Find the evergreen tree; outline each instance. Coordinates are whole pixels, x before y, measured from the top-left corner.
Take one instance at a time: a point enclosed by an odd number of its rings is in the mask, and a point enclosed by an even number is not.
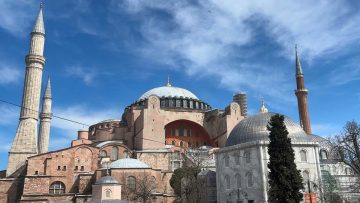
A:
[[[299,191],[304,188],[302,182],[302,178],[299,170],[297,170],[295,162],[294,163],[295,158],[293,149],[291,145],[291,141],[288,137],[288,132],[284,123],[284,116],[277,114],[272,116],[268,126],[267,127],[268,131],[270,131],[269,137],[270,141],[268,149],[268,153],[270,157],[270,162],[268,163],[269,173],[269,203],[299,203],[303,198],[303,194]]]

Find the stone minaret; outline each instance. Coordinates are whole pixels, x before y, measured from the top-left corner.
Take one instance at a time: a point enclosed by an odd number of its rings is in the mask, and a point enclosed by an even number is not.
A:
[[[40,95],[41,88],[43,67],[45,63],[45,59],[43,56],[45,37],[45,32],[43,19],[42,6],[40,8],[36,22],[31,33],[29,54],[26,57],[26,70],[23,93],[22,102],[18,128],[9,153],[8,164],[6,175],[9,176],[18,170],[25,162],[29,156],[36,155],[38,150],[37,143],[37,127],[39,111]]]
[[[50,129],[51,115],[52,101],[51,90],[50,77],[47,82],[47,84],[43,98],[42,109],[42,111],[40,115],[40,120],[39,137],[38,141],[39,153],[40,154],[48,152],[49,141]]]
[[[297,96],[300,124],[304,130],[307,134],[311,134],[310,116],[309,115],[307,97],[308,91],[305,87],[304,81],[304,77],[301,66],[300,61],[300,59],[298,55],[297,46],[295,46],[295,51],[296,57],[295,61],[296,65],[296,78],[297,88],[295,91],[295,95]]]

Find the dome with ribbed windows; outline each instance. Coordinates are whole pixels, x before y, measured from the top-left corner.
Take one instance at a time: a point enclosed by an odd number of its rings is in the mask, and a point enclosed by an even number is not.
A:
[[[161,87],[157,87],[150,90],[144,93],[138,100],[143,100],[148,98],[149,96],[154,95],[158,96],[159,97],[176,97],[181,98],[179,97],[192,99],[197,100],[198,100],[198,97],[190,91],[183,88],[170,86],[163,86]]]

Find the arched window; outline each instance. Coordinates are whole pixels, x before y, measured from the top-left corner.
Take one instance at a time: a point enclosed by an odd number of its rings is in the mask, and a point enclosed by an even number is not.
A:
[[[105,192],[105,197],[107,198],[111,198],[111,193],[112,193],[110,189],[107,189]]]
[[[251,155],[250,151],[245,151],[244,154],[245,163],[250,163],[251,161]]]
[[[172,145],[176,146],[176,144],[175,140],[172,140]]]
[[[127,188],[132,191],[136,189],[136,178],[132,176],[128,176],[130,177],[127,177]]]
[[[327,159],[327,154],[326,150],[322,149],[321,151],[320,149],[320,159]]]
[[[230,185],[231,187],[230,183],[230,179],[228,175],[225,175],[225,179],[224,177],[225,183],[225,187],[226,189],[230,189]]]
[[[156,192],[156,179],[153,175],[151,178],[151,188],[152,192]]]
[[[123,155],[124,153],[124,158],[129,158],[129,156],[128,151],[124,151]]]
[[[65,187],[64,183],[60,182],[61,181],[57,181],[55,182],[54,182],[50,185],[49,190],[49,194],[61,194],[65,193]]]
[[[224,163],[226,167],[229,167],[229,156],[226,154],[224,157]]]
[[[251,172],[250,172],[246,174],[247,186],[249,187],[253,187],[253,176]]]
[[[192,143],[190,142],[188,142],[188,147],[191,148],[192,147]]]
[[[183,147],[184,145],[183,141],[180,142],[180,147]]]
[[[309,179],[309,172],[305,170],[305,171],[302,172],[303,180],[304,181],[308,181]]]
[[[112,161],[117,160],[118,160],[118,148],[116,147],[112,147],[111,156],[111,160],[114,160]]]
[[[236,174],[235,176],[236,184],[237,188],[241,188],[241,178],[239,174]]]
[[[347,175],[351,175],[352,173],[352,172],[351,168],[346,168],[345,171],[346,176]]]
[[[239,152],[235,152],[234,155],[236,165],[240,165],[240,156]]]
[[[307,162],[307,155],[305,150],[301,150],[300,152],[300,156],[301,162]]]
[[[103,158],[107,156],[107,154],[105,150],[102,150],[100,153],[100,157]]]

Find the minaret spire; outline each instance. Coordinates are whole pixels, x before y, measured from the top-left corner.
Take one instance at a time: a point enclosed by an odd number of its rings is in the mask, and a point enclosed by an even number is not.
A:
[[[166,87],[167,85],[167,87],[171,87],[172,86],[170,82],[170,76],[168,76],[167,81]]]
[[[300,59],[298,55],[298,50],[296,44],[295,46],[295,57],[296,77],[297,88],[295,91],[295,95],[297,96],[300,124],[304,130],[307,134],[311,134],[312,133],[311,129],[310,118],[309,114],[308,107],[307,97],[308,91],[305,87],[304,81],[304,77],[300,62]]]
[[[40,122],[39,135],[38,142],[39,154],[48,152],[49,141],[50,133],[50,126],[52,115],[52,100],[51,89],[50,78],[49,76],[47,83],[43,98],[42,109],[42,111],[40,115]]]
[[[26,57],[26,66],[25,77],[22,101],[22,106],[20,114],[19,123],[15,137],[9,152],[8,165],[6,173],[7,178],[16,175],[17,170],[22,167],[29,156],[35,155],[38,153],[37,138],[37,127],[39,115],[40,94],[41,88],[43,67],[45,63],[45,59],[43,55],[45,39],[45,30],[44,26],[42,6],[40,6],[39,12],[33,29],[31,33],[30,42],[30,47],[28,55]]]
[[[262,105],[260,109],[260,112],[263,113],[267,113],[268,111],[267,107],[266,109],[264,98],[262,98]]]
[[[38,33],[46,35],[45,34],[45,30],[43,18],[43,5],[41,1],[40,6],[40,7],[36,21],[33,28],[32,33]]]
[[[303,75],[302,67],[301,66],[300,59],[298,55],[297,45],[295,45],[295,51],[296,57],[295,55],[296,70],[296,75]]]

